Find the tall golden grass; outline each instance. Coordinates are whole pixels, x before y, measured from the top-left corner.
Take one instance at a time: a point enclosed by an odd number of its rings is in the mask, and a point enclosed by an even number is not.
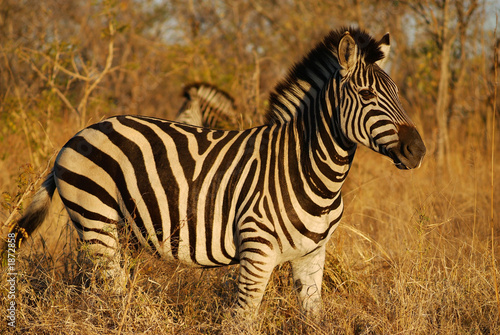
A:
[[[285,264],[276,270],[267,290],[257,323],[243,327],[231,317],[231,307],[236,297],[236,267],[205,270],[187,268],[158,259],[143,251],[130,250],[126,265],[130,273],[128,288],[124,295],[113,295],[106,282],[101,282],[96,273],[101,270],[95,264],[85,264],[76,252],[80,247],[58,199],[53,205],[51,215],[34,239],[17,252],[16,331],[20,333],[29,330],[34,333],[103,333],[107,334],[148,333],[197,334],[220,333],[240,333],[301,334],[305,332],[324,334],[456,334],[460,333],[495,334],[500,330],[494,280],[491,257],[490,202],[489,193],[490,165],[485,163],[490,152],[474,149],[472,142],[452,157],[453,174],[437,180],[433,158],[428,157],[420,170],[399,171],[387,160],[367,150],[359,150],[344,192],[346,210],[342,223],[329,244],[323,287],[324,315],[321,324],[302,317],[294,295],[289,266]],[[8,272],[2,268],[0,282],[6,283]],[[3,321],[0,332],[12,330]],[[3,320],[7,320],[7,309],[0,310]],[[499,253],[498,244],[493,242],[495,256]],[[498,236],[498,225],[494,224],[494,235]],[[499,200],[494,199],[494,206],[500,206]]]

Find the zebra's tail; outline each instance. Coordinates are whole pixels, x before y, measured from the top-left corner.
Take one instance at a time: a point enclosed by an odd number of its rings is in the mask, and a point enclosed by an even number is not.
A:
[[[52,170],[48,175],[38,191],[33,198],[31,203],[26,210],[24,214],[17,223],[14,224],[9,231],[9,233],[15,233],[16,237],[16,246],[19,247],[25,238],[26,239],[43,223],[47,215],[56,186],[54,178],[54,171]]]

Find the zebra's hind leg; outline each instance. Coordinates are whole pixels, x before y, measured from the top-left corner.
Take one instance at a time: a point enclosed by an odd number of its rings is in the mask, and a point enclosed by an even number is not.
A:
[[[293,275],[294,285],[296,289],[303,309],[308,316],[319,317],[322,309],[321,292],[321,287],[324,268],[325,256],[325,245],[315,250],[311,253],[291,261]]]
[[[128,279],[127,271],[122,265],[122,257],[118,241],[118,235],[116,225],[107,225],[105,230],[96,231],[96,229],[78,229],[79,234],[82,242],[81,255],[90,261],[92,270],[91,276],[96,277],[97,281],[104,283],[106,288],[117,294],[121,294],[125,290]],[[79,224],[74,224],[78,228]]]
[[[80,263],[84,271],[83,275],[86,280],[90,280],[91,287],[106,290],[118,295],[124,293],[128,280],[128,276],[125,268],[121,267],[121,256],[110,257],[91,251],[88,244],[83,244],[79,254]]]

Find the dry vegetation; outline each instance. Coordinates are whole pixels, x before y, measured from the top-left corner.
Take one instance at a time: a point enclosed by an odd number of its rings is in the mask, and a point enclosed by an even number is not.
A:
[[[181,86],[192,81],[208,81],[232,92],[241,111],[240,123],[243,128],[261,123],[268,93],[287,68],[327,31],[345,24],[358,24],[377,36],[390,30],[393,44],[392,61],[388,70],[398,84],[405,107],[421,131],[429,151],[422,167],[414,171],[398,171],[386,159],[361,147],[344,190],[346,208],[343,222],[330,242],[323,286],[325,311],[321,324],[301,317],[291,284],[289,268],[286,264],[276,270],[266,294],[259,319],[250,326],[231,318],[231,306],[236,297],[236,267],[205,270],[183,268],[137,250],[129,250],[130,280],[126,294],[113,296],[105,283],[96,279],[97,265],[84,263],[78,253],[79,246],[58,198],[54,200],[50,218],[31,241],[16,253],[16,329],[8,326],[8,268],[2,267],[0,277],[4,304],[0,309],[0,333],[65,334],[210,334],[215,333],[322,334],[500,334],[499,303],[496,293],[498,273],[500,224],[498,218],[500,179],[500,148],[496,97],[498,40],[495,30],[495,8],[490,1],[310,1],[156,1],[152,0],[64,1],[3,0],[0,4],[0,188],[1,194],[0,223],[4,233],[7,221],[20,215],[58,149],[81,127],[113,114],[141,114],[172,118],[180,105]]]

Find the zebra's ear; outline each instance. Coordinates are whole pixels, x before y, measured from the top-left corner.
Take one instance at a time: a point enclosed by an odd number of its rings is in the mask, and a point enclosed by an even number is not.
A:
[[[350,71],[354,68],[357,62],[358,54],[358,47],[356,43],[347,30],[339,43],[338,50],[338,59],[339,63],[342,67],[340,73],[343,77]]]
[[[375,63],[380,67],[383,68],[388,58],[390,50],[390,35],[391,34],[387,33],[379,40],[381,41],[378,42],[380,50],[384,55],[384,57]]]

